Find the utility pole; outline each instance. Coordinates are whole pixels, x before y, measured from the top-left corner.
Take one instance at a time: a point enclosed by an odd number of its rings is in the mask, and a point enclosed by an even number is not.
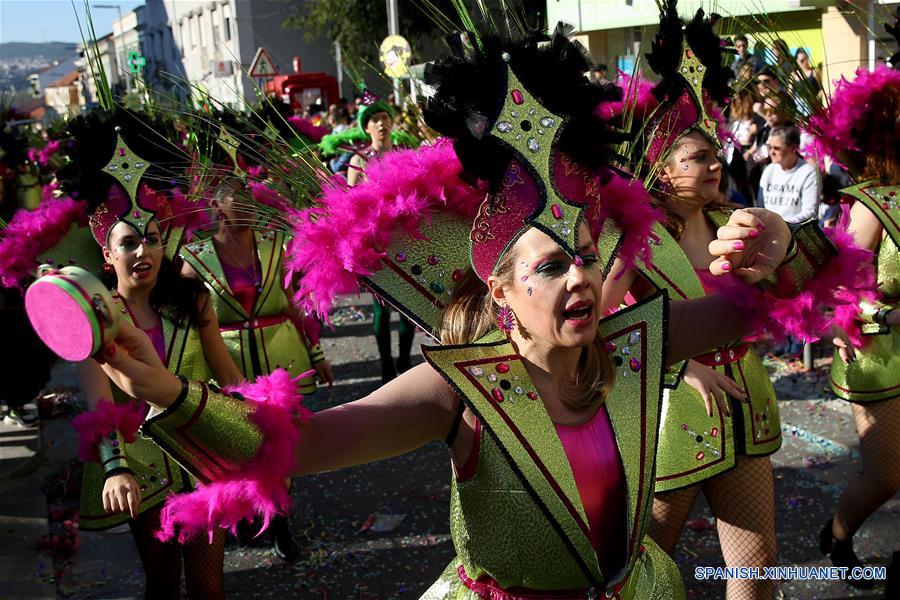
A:
[[[399,17],[397,5],[397,0],[386,0],[388,23],[388,35],[399,35]],[[395,100],[400,105],[400,90],[398,78],[393,78],[393,84]]]
[[[339,96],[339,98],[345,97],[343,93],[343,75],[342,52],[342,47],[339,39],[334,42],[337,77],[337,81]]]

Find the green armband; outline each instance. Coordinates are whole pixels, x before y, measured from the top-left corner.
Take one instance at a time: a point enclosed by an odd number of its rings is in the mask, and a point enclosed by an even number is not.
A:
[[[262,433],[250,419],[253,408],[242,400],[225,394],[201,382],[190,382],[185,385],[181,394],[172,405],[163,412],[148,419],[141,428],[141,433],[152,440],[192,475],[204,483],[218,480],[231,473],[239,471],[241,467],[255,456],[262,442]]]
[[[760,283],[763,289],[778,298],[791,298],[800,294],[810,279],[826,266],[837,253],[837,249],[821,229],[814,218],[794,227],[791,243],[784,261],[775,270],[771,275]]]
[[[123,472],[131,472],[127,458],[124,453],[125,443],[124,438],[118,430],[104,437],[97,445],[97,452],[100,462],[107,477],[116,474]]]
[[[315,364],[324,360],[325,360],[325,355],[323,350],[321,344],[316,344],[311,346],[308,350],[309,355],[311,364]]]

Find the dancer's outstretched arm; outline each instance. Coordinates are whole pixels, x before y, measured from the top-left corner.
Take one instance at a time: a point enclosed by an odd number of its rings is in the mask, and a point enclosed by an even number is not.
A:
[[[447,384],[428,364],[413,368],[365,398],[314,414],[303,427],[296,453],[297,475],[332,470],[380,460],[408,452],[432,441],[445,439],[452,426],[459,402]],[[160,410],[170,407],[181,394],[182,382],[163,367],[145,333],[127,323],[123,323],[117,341],[104,348],[103,369],[115,384],[132,397],[141,398]]]

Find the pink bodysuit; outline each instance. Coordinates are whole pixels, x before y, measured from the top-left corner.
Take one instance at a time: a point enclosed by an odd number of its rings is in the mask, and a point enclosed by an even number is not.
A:
[[[575,426],[554,424],[572,470],[588,520],[592,544],[597,553],[601,570],[606,578],[612,578],[625,564],[627,548],[626,531],[626,482],[622,464],[608,412],[604,404],[586,423]],[[456,469],[457,480],[463,481],[476,475],[481,433],[481,423],[476,419],[472,450],[464,465]]]
[[[243,268],[230,265],[220,260],[227,283],[234,296],[249,315],[252,315],[256,303],[258,292],[257,286],[258,284],[253,275]]]

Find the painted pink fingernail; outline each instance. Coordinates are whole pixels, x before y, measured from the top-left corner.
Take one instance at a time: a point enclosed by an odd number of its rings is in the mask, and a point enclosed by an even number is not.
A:
[[[759,235],[759,231],[756,229],[752,229],[751,231],[750,229],[749,236],[751,238],[757,238]]]
[[[761,231],[767,228],[766,227],[764,224],[760,223],[757,227],[757,229]]]
[[[738,241],[733,242],[733,249],[737,251],[739,250],[743,250],[744,248],[744,242],[740,240],[736,240]]]
[[[732,267],[730,263],[726,262],[722,264],[722,270],[726,272],[728,272],[730,271]]]

